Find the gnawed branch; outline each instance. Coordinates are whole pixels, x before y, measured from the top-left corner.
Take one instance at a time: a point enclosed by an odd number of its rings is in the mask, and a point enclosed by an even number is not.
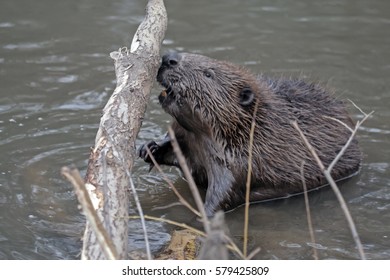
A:
[[[70,167],[63,167],[61,170],[61,174],[69,180],[72,184],[74,188],[75,192],[84,214],[86,216],[87,220],[97,237],[98,242],[106,258],[113,260],[118,259],[118,255],[110,237],[105,229],[96,213],[95,208],[90,195],[89,196],[88,190],[79,172],[76,168]]]
[[[167,17],[165,8],[162,0],[149,0],[146,10],[146,15],[139,27],[133,39],[130,49],[124,48],[110,54],[115,61],[115,69],[117,81],[117,86],[104,109],[95,141],[95,145],[90,155],[86,176],[86,184],[93,186],[90,194],[98,197],[98,202],[95,206],[96,213],[111,238],[119,258],[125,260],[128,256],[128,192],[130,188],[129,183],[131,179],[129,175],[132,169],[135,156],[135,140],[140,128],[152,86],[156,76],[160,60],[160,48],[167,26]],[[97,241],[97,236],[88,221],[84,235],[82,255],[82,259],[106,259],[105,255]]]

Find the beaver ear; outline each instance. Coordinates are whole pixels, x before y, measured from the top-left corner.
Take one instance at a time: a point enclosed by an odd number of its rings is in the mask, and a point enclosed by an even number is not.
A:
[[[254,98],[254,93],[250,87],[244,87],[241,91],[239,97],[239,104],[243,106],[248,106],[253,102]]]

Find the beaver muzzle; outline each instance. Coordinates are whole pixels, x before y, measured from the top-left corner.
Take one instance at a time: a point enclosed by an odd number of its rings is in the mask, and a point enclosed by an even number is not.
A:
[[[171,98],[173,101],[174,93],[174,92],[171,86],[166,86],[164,90],[163,89],[158,98],[159,99],[159,103],[162,104],[169,98]]]

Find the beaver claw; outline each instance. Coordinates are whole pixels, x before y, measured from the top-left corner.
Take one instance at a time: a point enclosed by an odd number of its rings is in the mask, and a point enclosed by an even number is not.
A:
[[[152,162],[152,161],[148,153],[147,154],[147,150],[148,148],[152,155],[156,152],[159,146],[158,145],[155,141],[151,141],[144,144],[139,148],[139,152],[138,153],[139,157],[143,159],[146,162]]]
[[[154,141],[151,141],[147,143],[142,145],[139,150],[138,153],[139,157],[143,159],[145,162],[150,163],[149,173],[151,171],[154,166],[153,162],[147,151],[148,148],[150,152],[153,157],[156,158],[156,154],[159,148],[160,148],[158,144]]]

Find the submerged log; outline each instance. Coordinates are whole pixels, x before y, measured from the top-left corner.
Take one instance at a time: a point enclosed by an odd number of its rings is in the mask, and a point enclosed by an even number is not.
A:
[[[130,49],[124,48],[110,54],[115,61],[115,67],[117,86],[104,109],[95,141],[95,145],[91,152],[86,175],[86,185],[88,189],[98,216],[101,222],[111,239],[116,250],[117,258],[122,259],[128,258],[128,207],[130,184],[129,174],[132,169],[135,156],[135,140],[140,128],[153,83],[155,79],[160,61],[160,48],[167,26],[167,16],[163,0],[149,0],[146,10],[146,15],[139,27],[133,39]],[[107,257],[98,242],[97,237],[89,222],[87,222],[83,240],[82,259],[106,259]]]

